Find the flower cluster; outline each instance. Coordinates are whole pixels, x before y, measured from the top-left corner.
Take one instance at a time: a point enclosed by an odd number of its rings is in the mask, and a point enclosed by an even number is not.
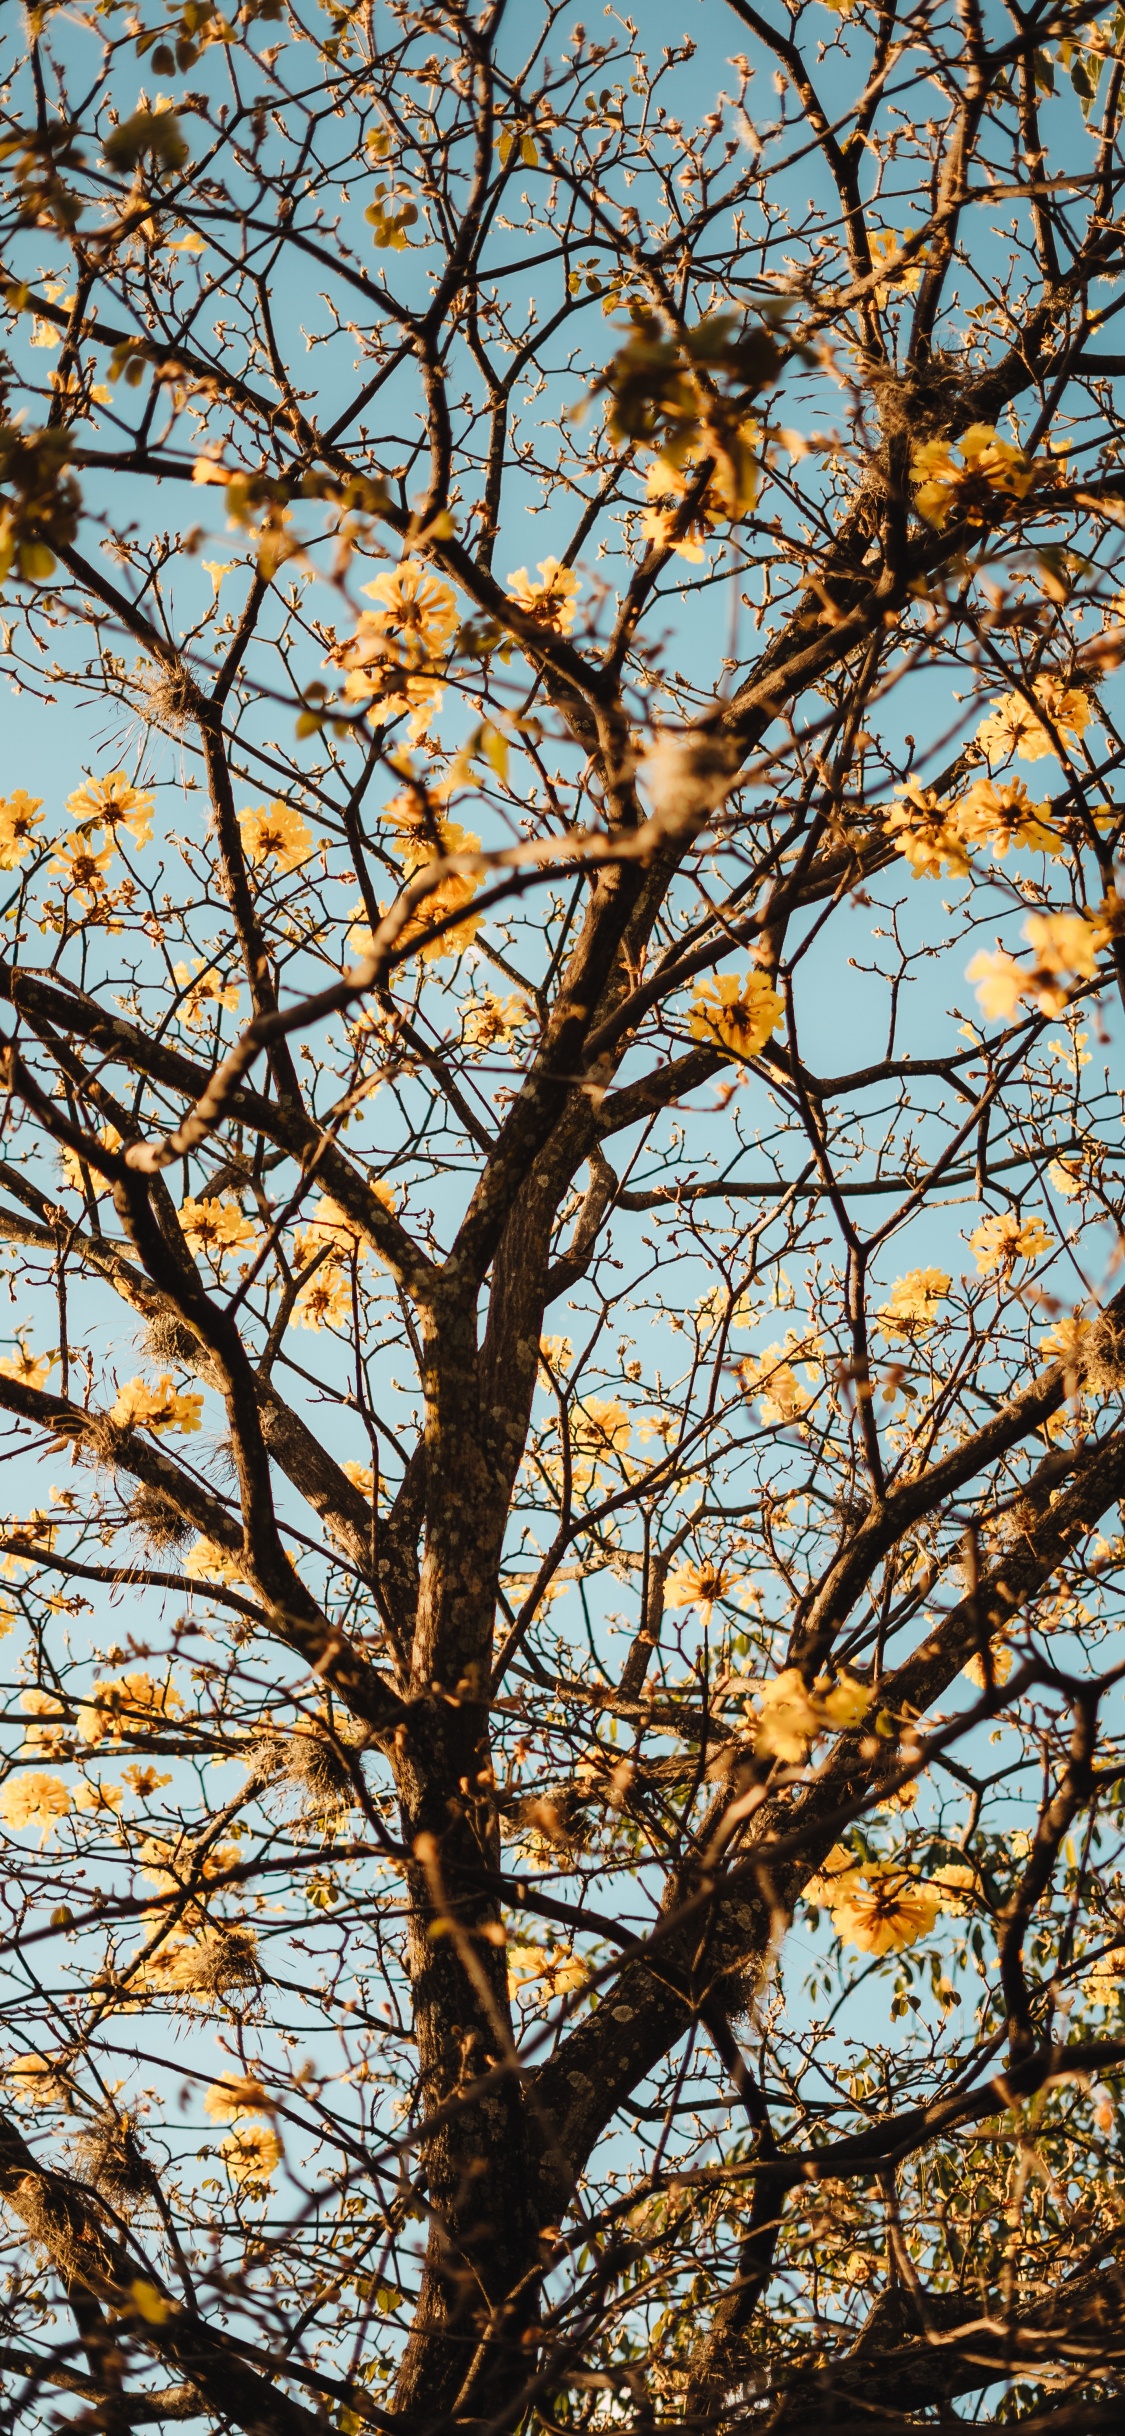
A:
[[[35,830],[38,826],[43,799],[32,798],[22,789],[16,789],[8,798],[0,798],[0,870],[15,870],[33,848]]]
[[[808,1357],[818,1351],[816,1338],[802,1338],[790,1329],[783,1346],[775,1343],[756,1355],[746,1357],[737,1365],[737,1375],[744,1394],[757,1400],[761,1419],[766,1425],[789,1424],[798,1421],[807,1409],[822,1375],[820,1362]],[[793,1365],[794,1356],[806,1356],[803,1363],[808,1388],[801,1386]]]
[[[212,1005],[229,1012],[235,1011],[239,1005],[240,989],[237,981],[225,982],[212,966],[196,959],[191,967],[185,962],[178,962],[173,966],[174,979],[184,994],[179,1011],[182,1020],[192,1029],[199,1029],[206,1020],[207,1010]]]
[[[1050,461],[1029,460],[1021,449],[1000,437],[993,425],[974,424],[955,442],[940,438],[924,443],[913,452],[912,467],[916,507],[923,520],[940,531],[952,517],[976,525],[993,519],[1006,501],[1022,499],[1050,467]]]
[[[1065,1009],[1070,988],[1077,982],[1096,978],[1099,953],[1111,934],[1111,919],[1101,916],[1062,912],[1029,916],[1023,932],[1035,952],[1035,963],[1029,970],[1004,951],[978,953],[967,968],[967,978],[976,982],[981,1008],[988,1020],[1010,1021],[1023,999],[1028,999],[1044,1014],[1055,1015]]]
[[[526,569],[521,568],[508,576],[508,595],[539,624],[551,631],[564,635],[569,633],[575,621],[580,581],[576,574],[553,557],[538,563],[538,583],[529,577]]]
[[[694,992],[688,1028],[694,1039],[721,1046],[739,1060],[751,1060],[759,1054],[785,1013],[783,1002],[766,975],[759,971],[751,971],[742,982],[734,975],[719,975],[715,980],[698,985]]]
[[[755,1747],[759,1754],[789,1763],[802,1762],[810,1745],[824,1731],[846,1731],[859,1723],[870,1708],[871,1695],[867,1687],[851,1676],[843,1675],[834,1683],[825,1675],[810,1688],[798,1668],[791,1666],[756,1691],[757,1710],[748,1712],[748,1722],[755,1727]]]
[[[1064,851],[1064,840],[1052,821],[1050,802],[1032,803],[1023,780],[978,780],[961,799],[952,803],[910,778],[900,789],[900,801],[884,809],[885,828],[916,877],[940,877],[943,869],[957,877],[969,873],[973,851],[986,845],[998,859],[1004,857],[1012,845],[1056,857]]]
[[[878,1315],[882,1333],[892,1342],[913,1339],[933,1327],[939,1315],[939,1304],[949,1292],[951,1281],[950,1274],[935,1267],[914,1269],[895,1281],[888,1302],[881,1307]]]
[[[276,799],[269,805],[245,808],[238,816],[243,847],[251,866],[272,863],[282,875],[301,867],[313,849],[312,834],[302,816],[292,807]]]
[[[141,1377],[135,1377],[120,1388],[108,1417],[121,1428],[144,1427],[156,1432],[171,1428],[186,1433],[197,1432],[202,1425],[203,1396],[197,1393],[176,1391],[171,1374],[162,1374],[154,1387]]]
[[[197,1200],[188,1195],[181,1206],[179,1215],[186,1241],[193,1254],[206,1253],[219,1266],[233,1250],[246,1248],[255,1241],[255,1227],[233,1198],[208,1198]]]
[[[1005,760],[1013,754],[1025,761],[1034,761],[1057,753],[1056,738],[1022,693],[1010,692],[992,703],[991,710],[978,727],[975,739],[991,760]],[[1058,677],[1046,672],[1035,679],[1030,691],[1060,737],[1082,738],[1094,712],[1089,693],[1080,688],[1068,686]]]
[[[346,644],[336,645],[327,657],[345,670],[344,701],[366,704],[366,716],[374,727],[407,713],[412,741],[425,732],[442,703],[443,691],[432,675],[433,663],[457,627],[456,595],[419,561],[406,560],[396,570],[384,572],[362,589],[379,607],[361,612],[354,635]]]
[[[1017,1259],[1028,1261],[1042,1257],[1053,1249],[1053,1238],[1040,1216],[1022,1219],[1017,1212],[1009,1210],[989,1217],[970,1234],[969,1241],[981,1275],[990,1275],[1000,1271],[1006,1276]]]

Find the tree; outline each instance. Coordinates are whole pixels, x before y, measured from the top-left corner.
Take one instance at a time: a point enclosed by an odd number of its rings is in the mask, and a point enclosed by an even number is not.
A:
[[[9,2260],[0,2355],[14,2425],[268,2429],[920,2428],[957,2419],[1087,2431],[1117,2424],[1122,2373],[1118,2074],[1125,2059],[1119,1502],[1125,1492],[1118,853],[1125,436],[1113,339],[1125,253],[1122,19],[1090,8],[704,2],[669,45],[610,9],[595,41],[565,8],[137,0],[44,1],[3,26],[3,651],[15,700],[1,826],[5,1114],[0,1209],[11,1310],[0,1387],[8,1434],[5,2062],[0,2153]]]

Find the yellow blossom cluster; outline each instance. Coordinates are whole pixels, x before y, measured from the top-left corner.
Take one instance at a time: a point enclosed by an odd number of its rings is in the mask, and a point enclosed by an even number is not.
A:
[[[307,1329],[346,1325],[352,1316],[352,1262],[367,1250],[361,1234],[339,1205],[322,1195],[306,1224],[294,1237],[294,1258],[300,1270],[312,1269],[306,1283],[301,1286],[293,1311],[297,1326]],[[394,1208],[390,1188],[380,1179],[371,1186],[378,1199],[388,1208]]]
[[[1013,1654],[1010,1647],[1002,1637],[998,1637],[989,1643],[989,1662],[993,1684],[1002,1685],[1010,1678],[1014,1662]],[[963,1674],[978,1688],[984,1691],[988,1682],[983,1653],[977,1652],[968,1658],[962,1669]]]
[[[958,802],[948,801],[911,778],[900,788],[900,800],[883,811],[886,830],[916,877],[940,877],[943,869],[958,877],[969,873],[973,851],[985,845],[1001,859],[1012,845],[1053,856],[1063,853],[1064,839],[1052,824],[1050,801],[1033,804],[1022,780],[978,780]]]
[[[722,975],[695,988],[688,1025],[691,1036],[703,1042],[720,1045],[736,1058],[747,1061],[758,1055],[785,1014],[783,1002],[764,972],[754,970],[741,981],[734,975]]]
[[[24,1753],[50,1758],[71,1756],[72,1749],[65,1710],[57,1697],[38,1686],[24,1688],[20,1695],[20,1707],[30,1716],[41,1722],[29,1725],[20,1749]]]
[[[120,1388],[108,1417],[121,1428],[145,1427],[157,1433],[169,1428],[188,1434],[201,1429],[204,1398],[200,1393],[176,1391],[171,1374],[160,1375],[155,1387],[141,1377],[135,1377]]]
[[[247,2115],[269,2115],[273,2110],[273,2103],[263,2083],[250,2076],[229,2076],[209,2088],[204,2099],[204,2110],[213,2122],[232,2123]]]
[[[881,1307],[878,1315],[882,1333],[892,1342],[914,1338],[933,1327],[939,1315],[939,1306],[950,1290],[951,1274],[934,1267],[914,1269],[895,1280],[888,1302]]]
[[[66,1185],[73,1191],[84,1194],[86,1189],[82,1160],[69,1146],[60,1146],[58,1153]],[[97,1138],[102,1148],[112,1152],[121,1148],[122,1136],[112,1124],[106,1124],[99,1129]],[[113,1190],[111,1184],[94,1170],[87,1167],[86,1174],[89,1178],[89,1189],[99,1201]]]
[[[251,865],[273,864],[281,874],[289,874],[305,862],[313,848],[312,834],[302,816],[292,807],[275,799],[267,806],[247,807],[239,813],[239,826],[244,850]]]
[[[232,2180],[242,2192],[250,2192],[261,2188],[269,2181],[282,2157],[282,2146],[278,2134],[271,2125],[252,2122],[238,2125],[221,2144],[220,2151]]]
[[[790,1329],[783,1345],[775,1343],[756,1355],[746,1357],[737,1365],[737,1376],[744,1392],[757,1400],[761,1419],[766,1425],[788,1424],[799,1420],[811,1403],[813,1393],[820,1383],[822,1372],[820,1361],[813,1358],[820,1350],[816,1336],[802,1337]],[[808,1388],[802,1386],[793,1367],[794,1359],[802,1355]]]
[[[54,1363],[54,1356],[34,1354],[23,1339],[17,1339],[18,1350],[15,1354],[0,1358],[0,1375],[40,1391],[44,1386]]]
[[[977,525],[993,518],[1006,500],[1021,500],[1049,467],[1049,461],[1029,460],[1020,448],[1003,439],[993,426],[981,423],[971,425],[957,442],[940,438],[924,443],[913,452],[912,467],[916,507],[923,520],[939,531],[951,519]]]
[[[22,789],[16,789],[10,796],[0,799],[0,869],[9,871],[17,868],[30,852],[35,841],[34,833],[38,825],[43,799],[32,798]]]
[[[345,671],[343,694],[345,701],[366,704],[366,716],[372,725],[381,726],[393,717],[408,714],[411,741],[418,739],[441,706],[444,690],[429,671],[458,624],[455,594],[419,561],[406,560],[396,570],[384,572],[363,588],[366,595],[379,603],[378,609],[361,612],[353,638],[327,655]]]
[[[205,1582],[212,1581],[229,1585],[241,1584],[245,1577],[243,1563],[230,1551],[208,1537],[202,1536],[195,1541],[184,1559],[184,1570],[189,1578]]]
[[[735,1577],[724,1565],[704,1563],[697,1565],[685,1564],[669,1572],[665,1586],[665,1604],[672,1608],[692,1606],[698,1608],[704,1627],[709,1623],[714,1603],[729,1595]]]
[[[1009,1210],[988,1216],[970,1235],[969,1244],[974,1254],[980,1274],[1008,1273],[1017,1259],[1029,1261],[1043,1257],[1053,1249],[1053,1236],[1039,1216],[1023,1219],[1017,1211]]]
[[[1048,727],[1021,693],[1011,692],[996,700],[976,731],[976,740],[991,760],[1004,760],[1013,754],[1025,761],[1034,761],[1056,753],[1057,747]],[[1069,736],[1078,740],[1084,734],[1092,715],[1091,697],[1084,689],[1068,686],[1059,678],[1047,672],[1035,678],[1031,691],[1044,714],[1064,741]]]
[[[463,1017],[463,1034],[467,1043],[478,1049],[485,1049],[498,1044],[505,1044],[531,1019],[532,1009],[524,996],[515,992],[503,1000],[489,992],[482,996],[469,999],[465,1006]]]
[[[920,1882],[902,1868],[869,1866],[848,1885],[839,1880],[831,1907],[832,1924],[841,1941],[875,1956],[903,1950],[931,1932],[941,1907],[938,1889]]]
[[[665,453],[656,458],[646,474],[647,505],[640,518],[641,537],[661,548],[669,546],[689,563],[702,563],[705,545],[716,527],[754,509],[760,489],[761,467],[757,451],[761,437],[760,427],[753,420],[727,435],[723,453],[715,459],[714,469],[686,524],[676,533],[682,505],[698,478],[702,451],[693,450],[679,458]]]
[[[119,1743],[126,1732],[150,1732],[158,1722],[171,1720],[183,1706],[182,1697],[174,1686],[166,1682],[159,1685],[145,1670],[125,1674],[115,1682],[99,1681],[93,1685],[89,1701],[78,1710],[77,1728],[85,1743],[92,1747],[104,1742]]]
[[[761,1755],[792,1763],[802,1762],[811,1743],[824,1731],[845,1731],[859,1723],[870,1708],[871,1694],[867,1687],[851,1676],[841,1675],[835,1683],[825,1675],[810,1688],[798,1668],[791,1666],[756,1690],[757,1711],[748,1711],[748,1722],[756,1728],[755,1748]]]
[[[214,968],[197,958],[191,966],[181,960],[173,966],[174,978],[180,990],[184,993],[179,1012],[181,1019],[192,1029],[199,1029],[206,1020],[208,1008],[213,1005],[222,1010],[233,1012],[239,1005],[240,989],[238,981],[224,981]]]
[[[181,1206],[179,1215],[186,1241],[193,1254],[207,1253],[218,1266],[234,1250],[248,1247],[255,1241],[255,1227],[233,1198],[206,1198],[200,1201],[188,1196]]]
[[[576,1487],[588,1488],[600,1474],[616,1468],[613,1459],[624,1455],[631,1440],[631,1422],[628,1414],[618,1400],[589,1396],[574,1405],[570,1418],[573,1478]]]
[[[60,1778],[30,1770],[12,1777],[0,1791],[0,1815],[8,1826],[18,1830],[28,1826],[41,1828],[40,1843],[44,1846],[53,1833],[57,1821],[70,1813],[72,1804],[68,1788]]]
[[[68,796],[66,809],[73,822],[85,833],[98,829],[106,829],[112,841],[121,827],[127,830],[138,849],[148,843],[152,832],[153,797],[150,792],[136,788],[120,769],[103,778],[91,781]]]
[[[1028,999],[1046,1015],[1057,1015],[1065,1009],[1070,989],[1078,982],[1096,978],[1099,952],[1111,934],[1107,919],[1071,911],[1031,915],[1022,928],[1035,954],[1033,967],[1025,967],[1004,951],[978,953],[967,968],[967,978],[976,983],[979,1002],[987,1020],[1010,1021],[1023,999]]]
[[[385,815],[395,834],[393,843],[407,879],[442,857],[479,852],[480,839],[439,810],[442,789],[434,789],[424,798],[420,791],[408,790],[391,801]],[[442,877],[411,915],[399,937],[406,944],[422,941],[417,951],[423,963],[461,955],[471,945],[480,926],[480,916],[469,911],[436,938],[423,937],[435,924],[470,907],[479,885],[473,874],[449,873]],[[366,910],[361,903],[353,909],[352,926],[348,934],[349,944],[362,954],[371,954],[374,939],[369,925],[356,919]]]
[[[506,1954],[509,1983],[514,1993],[539,1987],[550,1996],[566,1993],[583,1985],[586,1977],[585,1967],[569,1948],[539,1946],[532,1944],[513,1942],[508,1945]]]
[[[580,583],[578,576],[553,556],[538,563],[538,582],[531,578],[523,567],[508,576],[508,595],[530,616],[549,630],[561,634],[569,633],[574,623]]]

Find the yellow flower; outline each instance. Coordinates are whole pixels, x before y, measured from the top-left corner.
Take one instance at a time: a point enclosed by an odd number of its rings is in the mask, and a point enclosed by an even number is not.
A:
[[[1048,1176],[1056,1192],[1064,1199],[1071,1200],[1078,1198],[1096,1179],[1104,1159],[1104,1148],[1093,1141],[1084,1145],[1079,1152],[1055,1159],[1048,1166]]]
[[[824,1905],[861,1884],[862,1872],[854,1854],[844,1845],[837,1843],[829,1851],[816,1874],[808,1880],[804,1889],[805,1899],[819,1905]]]
[[[830,1905],[834,1929],[845,1944],[853,1944],[862,1952],[880,1955],[905,1949],[930,1932],[937,1917],[940,1898],[935,1886],[915,1884],[907,1872],[890,1864],[865,1868],[861,1885],[848,1888]]]
[[[165,1787],[173,1781],[172,1774],[160,1772],[152,1766],[133,1763],[123,1769],[123,1777],[139,1800],[146,1800],[155,1790]]]
[[[678,519],[678,509],[696,480],[700,453],[712,453],[709,436],[703,452],[688,449],[677,461],[674,455],[660,455],[649,468],[645,493],[651,504],[641,513],[640,528],[642,537],[662,547],[670,544],[677,554],[694,564],[703,562],[704,544],[718,525],[749,512],[757,502],[762,472],[755,450],[761,439],[760,426],[750,421],[736,431],[725,432],[715,446],[716,462],[714,471],[686,526],[673,538]]]
[[[1036,977],[1064,976],[1090,980],[1097,973],[1097,951],[1105,942],[1106,933],[1103,924],[1076,913],[1033,914],[1024,925],[1024,934],[1036,954]],[[1040,1004],[1044,1003],[1046,992],[1040,987]]]
[[[43,799],[32,798],[22,789],[16,789],[9,798],[0,798],[0,870],[14,870],[31,850]]]
[[[68,1147],[60,1147],[58,1154],[66,1185],[75,1192],[84,1192],[82,1166],[77,1154]],[[99,1129],[97,1140],[104,1149],[115,1151],[121,1147],[122,1138],[114,1126],[107,1124]],[[86,1169],[95,1199],[101,1199],[112,1191],[112,1186],[92,1169]]]
[[[1030,989],[1029,975],[1010,955],[1002,951],[992,953],[981,951],[971,961],[965,976],[976,984],[978,1001],[986,1021],[1008,1022],[1015,1014],[1023,997]]]
[[[1107,2008],[1112,2007],[1122,1992],[1125,1979],[1125,1943],[1111,1948],[1100,1957],[1085,1981],[1085,1992],[1089,2001]]]
[[[816,1351],[816,1338],[801,1339],[789,1330],[784,1347],[776,1343],[767,1347],[759,1355],[746,1357],[737,1365],[737,1375],[744,1392],[756,1398],[763,1423],[770,1425],[793,1423],[804,1413],[812,1399],[810,1389],[801,1387],[792,1364],[794,1355]],[[806,1358],[804,1365],[810,1388],[818,1383],[820,1373],[819,1364]]]
[[[589,1397],[576,1404],[571,1415],[570,1427],[576,1485],[589,1486],[596,1478],[600,1470],[613,1469],[609,1459],[624,1454],[632,1435],[629,1415],[617,1400]]]
[[[457,625],[456,597],[450,587],[437,579],[422,562],[408,560],[392,571],[383,572],[363,588],[365,595],[381,604],[379,611],[362,613],[362,622],[371,632],[406,642],[416,656],[431,656],[446,643]]]
[[[122,1785],[104,1782],[83,1781],[78,1784],[74,1797],[75,1808],[79,1811],[106,1811],[115,1815],[123,1805],[124,1793]]]
[[[274,2105],[262,2083],[254,2078],[228,2076],[210,2088],[204,2098],[204,2110],[214,2122],[231,2123],[246,2115],[269,2114]]]
[[[704,1042],[721,1044],[733,1057],[748,1060],[758,1055],[784,1015],[784,1003],[764,973],[752,970],[741,984],[737,976],[724,975],[695,987],[688,1027],[692,1037]]]
[[[418,797],[408,791],[391,801],[385,815],[397,833],[393,844],[408,877],[446,855],[477,853],[481,840],[456,822],[439,816],[431,807],[429,828],[425,809]],[[413,944],[436,922],[471,906],[479,884],[472,874],[450,873],[440,880],[411,916],[400,936],[405,943]],[[473,943],[482,917],[467,910],[466,917],[436,938],[425,941],[417,950],[423,962],[459,956]],[[365,923],[354,919],[348,934],[349,944],[361,954],[370,954],[373,942],[371,930]],[[362,915],[364,908],[360,904],[353,909],[354,916]]]
[[[290,873],[306,860],[313,847],[312,833],[299,813],[276,798],[270,805],[245,808],[238,816],[243,845],[251,865],[274,861],[282,873]]]
[[[704,1564],[700,1565],[683,1564],[668,1575],[665,1590],[666,1604],[670,1607],[694,1606],[699,1609],[704,1626],[710,1621],[713,1603],[729,1594],[732,1580],[723,1565]]]
[[[885,827],[916,877],[940,877],[943,867],[956,876],[964,876],[970,867],[964,841],[957,828],[953,808],[931,789],[926,789],[916,779],[908,779],[901,789],[901,802],[884,808]]]
[[[1009,1020],[1022,998],[1029,998],[1047,1015],[1059,1014],[1065,1007],[1072,981],[1096,978],[1098,951],[1105,945],[1109,932],[1105,921],[1077,913],[1049,913],[1030,916],[1024,927],[1024,935],[1035,950],[1036,962],[1028,971],[1004,953],[978,954],[967,969],[967,977],[978,982],[978,997],[987,1019]]]
[[[121,1387],[108,1417],[121,1428],[145,1427],[155,1432],[170,1428],[186,1433],[198,1431],[202,1424],[203,1396],[193,1392],[177,1393],[171,1374],[162,1374],[154,1388],[142,1378],[136,1377]]]
[[[38,2105],[64,2103],[67,2095],[65,2082],[59,2079],[57,2062],[36,2054],[27,2054],[17,2058],[5,2067],[5,2078],[14,2084],[17,2097],[25,2104]]]
[[[841,1731],[846,1731],[858,1724],[866,1714],[871,1704],[872,1695],[868,1687],[854,1677],[843,1675],[832,1685],[827,1677],[818,1679],[813,1689],[819,1715],[827,1725]]]
[[[999,1638],[990,1642],[991,1667],[994,1682],[1000,1686],[1007,1681],[1012,1671],[1014,1661],[1012,1652],[1003,1640]],[[982,1653],[976,1652],[965,1663],[961,1672],[982,1691],[986,1686],[987,1679]]]
[[[487,992],[482,998],[470,999],[465,1006],[463,1016],[463,1032],[466,1043],[478,1048],[487,1048],[498,1043],[505,1044],[532,1016],[532,1010],[526,998],[515,993],[503,1000]]]
[[[976,732],[976,740],[991,758],[1005,759],[1013,752],[1024,761],[1033,761],[1055,753],[1056,747],[1049,732],[1021,694],[1011,692],[996,701]],[[1092,707],[1089,695],[1080,689],[1065,687],[1058,678],[1047,673],[1035,679],[1032,692],[1063,737],[1068,734],[1080,739],[1090,722]]]
[[[199,1537],[188,1552],[184,1561],[184,1571],[191,1578],[205,1582],[210,1581],[231,1585],[239,1584],[245,1579],[244,1570],[240,1559],[219,1544],[206,1537]]]
[[[1011,779],[997,783],[987,779],[976,782],[956,807],[955,816],[959,832],[970,844],[989,843],[995,856],[1003,858],[1011,844],[1055,857],[1064,851],[1064,840],[1051,824],[1049,800],[1033,805],[1023,780]]]
[[[374,1487],[374,1477],[373,1468],[356,1461],[345,1461],[341,1467],[346,1477],[364,1495],[370,1498]]]
[[[759,1713],[757,1718],[756,1749],[764,1756],[777,1758],[788,1763],[798,1763],[804,1759],[808,1747],[821,1729],[820,1713],[805,1684],[799,1669],[790,1667],[761,1687],[757,1694]]]
[[[546,1948],[534,1945],[515,1942],[508,1946],[506,1955],[509,1983],[514,1991],[545,1982],[550,1995],[562,1994],[582,1985],[586,1977],[585,1967],[569,1948],[555,1947]]]
[[[220,1264],[232,1250],[248,1246],[255,1241],[255,1226],[233,1199],[214,1198],[197,1201],[188,1196],[180,1207],[180,1219],[188,1245],[193,1253],[207,1252]]]
[[[969,1864],[943,1864],[935,1873],[932,1884],[938,1891],[939,1908],[943,1915],[951,1917],[965,1917],[972,1908],[967,1896],[976,1890],[976,1873]]]
[[[277,2133],[270,2125],[249,2123],[235,2128],[221,2144],[220,2150],[232,2180],[240,2190],[259,2188],[270,2179],[281,2159],[282,2147]]]
[[[508,576],[508,593],[523,610],[549,629],[561,634],[569,633],[575,621],[580,581],[573,570],[563,567],[556,557],[550,556],[538,563],[539,582],[533,581],[523,567]]]
[[[29,1687],[20,1693],[20,1706],[28,1714],[46,1721],[28,1727],[20,1752],[52,1758],[64,1758],[73,1754],[63,1708],[55,1696],[37,1687]]]
[[[886,305],[893,291],[915,292],[920,285],[925,257],[916,255],[908,263],[895,265],[885,282],[881,282],[875,289],[876,302],[881,307]],[[869,247],[875,269],[894,262],[904,246],[913,238],[915,230],[907,228],[900,237],[891,231],[875,231],[869,236]]]
[[[182,1697],[172,1684],[158,1685],[146,1671],[125,1674],[118,1682],[94,1682],[89,1703],[80,1708],[77,1721],[78,1731],[86,1743],[93,1746],[107,1739],[118,1743],[125,1732],[151,1729],[155,1722],[172,1718],[183,1705]]]
[[[409,713],[408,734],[412,743],[426,732],[445,699],[442,686],[429,676],[402,668],[390,653],[381,634],[371,635],[372,613],[363,612],[352,644],[329,655],[347,670],[342,692],[345,701],[367,703],[366,716],[372,726],[382,726],[392,719]]]
[[[1090,1347],[1090,1340],[1094,1333],[1094,1324],[1077,1310],[1073,1314],[1060,1318],[1039,1340],[1042,1351],[1064,1362],[1073,1370],[1079,1370]]]
[[[104,827],[114,836],[118,827],[126,827],[138,848],[149,842],[152,831],[153,795],[149,792],[137,789],[129,782],[124,771],[118,770],[101,779],[91,781],[73,792],[68,799],[66,809],[72,820],[86,828]]]
[[[1001,438],[993,426],[975,424],[956,442],[938,439],[923,444],[913,453],[912,478],[916,486],[915,502],[919,515],[934,528],[942,529],[952,514],[973,524],[981,524],[1002,498],[1023,499],[1042,469],[1017,447]],[[955,447],[960,453],[960,465],[954,454]]]
[[[888,1303],[881,1308],[878,1317],[883,1334],[891,1341],[914,1336],[932,1327],[938,1316],[938,1306],[950,1290],[951,1274],[936,1268],[919,1268],[895,1280]]]
[[[979,1273],[986,1276],[1002,1269],[1007,1274],[1016,1259],[1035,1260],[1053,1249],[1053,1239],[1040,1216],[1024,1219],[1011,1210],[989,1216],[969,1237],[969,1244],[974,1253]]]
[[[69,1791],[61,1778],[29,1771],[11,1779],[0,1792],[0,1815],[9,1826],[16,1829],[37,1825],[41,1828],[40,1843],[44,1845],[52,1834],[57,1820],[69,1814],[72,1806]]]
[[[106,871],[116,851],[112,837],[103,848],[95,851],[86,836],[76,831],[64,840],[48,866],[50,872],[61,876],[65,893],[74,893],[92,906],[106,889]]]
[[[227,1011],[237,1010],[241,990],[237,981],[226,982],[210,967],[204,970],[202,960],[196,959],[191,969],[186,962],[177,962],[173,969],[175,980],[185,995],[179,1011],[181,1019],[191,1028],[199,1028],[206,1019],[207,1006],[214,1004]],[[193,978],[194,973],[203,976],[197,980]]]
[[[36,1389],[42,1389],[54,1364],[54,1356],[33,1354],[22,1339],[18,1343],[18,1352],[14,1355],[0,1358],[0,1376],[6,1377]]]

